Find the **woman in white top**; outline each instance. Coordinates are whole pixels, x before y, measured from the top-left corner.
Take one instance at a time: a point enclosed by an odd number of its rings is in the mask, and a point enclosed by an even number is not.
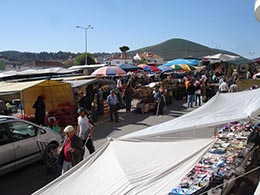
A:
[[[87,149],[88,149],[90,154],[91,154],[96,151],[95,150],[92,139],[94,129],[92,124],[91,123],[89,119],[85,113],[84,107],[83,109],[82,107],[78,109],[79,116],[78,119],[78,124],[77,131],[78,135],[81,139],[83,143],[84,147],[86,144]],[[83,151],[83,155],[84,157],[84,153]]]

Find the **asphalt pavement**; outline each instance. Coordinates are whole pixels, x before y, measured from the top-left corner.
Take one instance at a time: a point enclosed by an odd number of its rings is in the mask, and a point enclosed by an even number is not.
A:
[[[119,115],[120,119],[119,123],[113,122],[108,122],[108,120],[104,120],[96,124],[93,138],[96,149],[103,145],[107,141],[107,137],[117,138],[124,135],[143,129],[150,126],[165,122],[180,116],[192,110],[191,108],[186,109],[186,104],[182,101],[174,101],[173,104],[167,106],[164,115],[156,116],[153,112],[149,112],[144,114],[134,111],[127,113],[121,109]],[[13,172],[0,177],[0,186],[1,194],[6,195],[26,195],[30,194],[39,189],[50,182],[56,178],[60,175],[60,171],[54,174],[48,174],[42,162],[40,161]],[[86,151],[86,157],[88,154]]]

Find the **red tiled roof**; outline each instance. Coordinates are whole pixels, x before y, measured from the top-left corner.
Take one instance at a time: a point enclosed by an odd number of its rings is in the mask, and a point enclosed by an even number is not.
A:
[[[142,58],[146,58],[144,59],[150,58],[159,59],[157,58],[162,58],[162,57],[154,53],[150,52],[144,52],[142,53],[138,53],[138,55]]]

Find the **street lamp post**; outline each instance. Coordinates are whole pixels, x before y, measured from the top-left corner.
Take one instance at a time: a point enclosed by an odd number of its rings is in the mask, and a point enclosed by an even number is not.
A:
[[[90,25],[86,26],[88,27],[76,26],[76,28],[79,28],[85,30],[85,50],[86,54],[85,59],[85,64],[88,65],[87,58],[87,54],[88,56],[87,51],[87,32],[89,29],[93,29],[94,27]]]

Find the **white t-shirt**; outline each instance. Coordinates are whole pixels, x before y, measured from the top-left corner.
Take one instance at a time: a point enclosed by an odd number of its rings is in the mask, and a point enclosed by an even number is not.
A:
[[[205,74],[201,76],[201,80],[205,82],[206,82],[208,78],[207,77]]]
[[[117,88],[121,88],[122,87],[122,83],[120,79],[118,79],[117,82]]]
[[[220,91],[223,92],[228,92],[228,87],[227,83],[223,81],[220,85],[219,88]]]
[[[78,118],[79,132],[78,136],[83,140],[86,140],[88,136],[89,130],[89,120],[87,116],[84,116],[83,119],[80,115]]]

